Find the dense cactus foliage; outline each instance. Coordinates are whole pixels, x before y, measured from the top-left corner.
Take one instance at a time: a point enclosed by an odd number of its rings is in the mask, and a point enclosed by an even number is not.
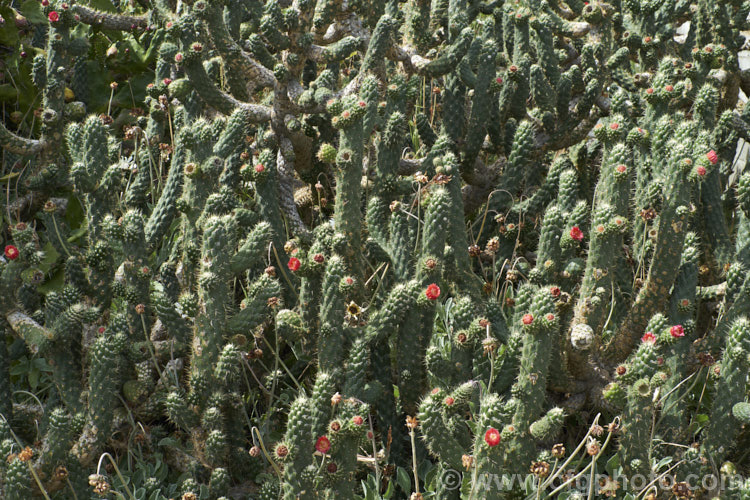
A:
[[[750,179],[743,148],[750,135],[750,115],[741,100],[750,92],[750,76],[739,67],[750,1],[558,0],[208,0],[136,2],[34,0],[0,5],[0,42],[5,48],[0,75],[2,170],[0,290],[0,489],[1,498],[255,499],[366,498],[669,498],[747,498],[750,487],[735,478],[750,473],[748,379],[750,360]]]

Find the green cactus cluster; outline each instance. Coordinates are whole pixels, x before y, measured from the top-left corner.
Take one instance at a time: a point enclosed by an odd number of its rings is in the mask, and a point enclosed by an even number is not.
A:
[[[0,66],[0,101],[17,97],[0,119],[0,249],[0,498],[248,499],[383,498],[489,499],[534,498],[747,498],[747,484],[688,483],[690,477],[735,477],[750,473],[750,391],[750,179],[744,145],[750,138],[750,77],[741,60],[750,14],[749,1],[557,0],[207,0],[138,2],[45,0],[0,6],[0,44],[16,43]],[[570,488],[597,473],[601,479],[581,493]],[[649,478],[640,487],[617,476]]]

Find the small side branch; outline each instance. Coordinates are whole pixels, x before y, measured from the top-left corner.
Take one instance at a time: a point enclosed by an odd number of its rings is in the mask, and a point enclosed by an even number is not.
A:
[[[78,15],[80,22],[105,29],[127,31],[134,29],[145,29],[148,24],[147,18],[143,16],[133,16],[116,14],[100,11],[81,5],[73,5],[74,13]]]

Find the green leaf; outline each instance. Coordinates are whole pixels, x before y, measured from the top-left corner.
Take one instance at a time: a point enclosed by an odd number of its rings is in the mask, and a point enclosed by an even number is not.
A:
[[[0,101],[17,101],[19,94],[15,87],[10,84],[2,84],[0,87]],[[15,174],[18,175],[18,173]]]
[[[80,227],[84,224],[85,218],[83,208],[78,198],[75,194],[71,194],[68,198],[68,204],[66,209],[65,220],[67,222],[68,226],[74,229]]]
[[[619,455],[615,454],[606,462],[605,469],[610,475],[614,475],[614,473],[620,466],[620,459]]]
[[[32,361],[33,366],[40,371],[49,373],[54,372],[52,368],[48,363],[45,358],[34,358]]]
[[[389,482],[386,491],[381,497],[387,500],[388,500],[392,498],[395,492],[395,489],[392,482]]]
[[[400,488],[407,494],[411,493],[411,479],[409,475],[405,469],[401,467],[397,467],[397,475],[396,480]]]
[[[70,236],[67,239],[68,242],[71,243],[85,235],[87,232],[87,226],[83,226],[71,232]]]
[[[28,374],[28,378],[29,384],[33,392],[37,389],[39,381],[40,372],[36,369],[32,369]]]
[[[9,7],[3,6],[5,7],[0,7],[0,16],[7,21],[1,24],[0,25],[0,44],[10,47],[19,47],[20,43],[17,29],[13,21],[16,16],[15,11]]]
[[[60,255],[55,248],[49,241],[43,246],[44,257],[40,263],[39,267],[45,274],[49,272],[57,261],[59,259]]]
[[[20,175],[20,172],[12,172],[2,177],[0,177],[0,182],[3,182],[8,181]]]
[[[673,462],[673,457],[665,457],[658,462],[655,469],[657,471],[661,470],[664,467]]]
[[[49,294],[49,293],[54,291],[58,291],[62,289],[64,285],[64,270],[61,266],[52,276],[52,277],[42,284],[37,287],[37,291],[45,295]]]
[[[34,0],[27,0],[21,4],[20,11],[25,18],[30,22],[34,24],[38,24],[47,23],[47,19],[43,14],[41,6],[41,2]]]

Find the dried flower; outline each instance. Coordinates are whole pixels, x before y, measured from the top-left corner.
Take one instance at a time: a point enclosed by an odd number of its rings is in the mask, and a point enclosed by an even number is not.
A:
[[[417,417],[411,416],[407,416],[406,419],[406,425],[408,429],[412,430],[416,429],[418,425],[418,421]]]
[[[340,404],[343,399],[342,395],[338,392],[336,392],[331,398],[331,405],[334,406]]]
[[[549,473],[550,468],[548,463],[544,461],[538,461],[540,462],[535,462],[531,464],[530,472],[539,478],[545,478]]]

